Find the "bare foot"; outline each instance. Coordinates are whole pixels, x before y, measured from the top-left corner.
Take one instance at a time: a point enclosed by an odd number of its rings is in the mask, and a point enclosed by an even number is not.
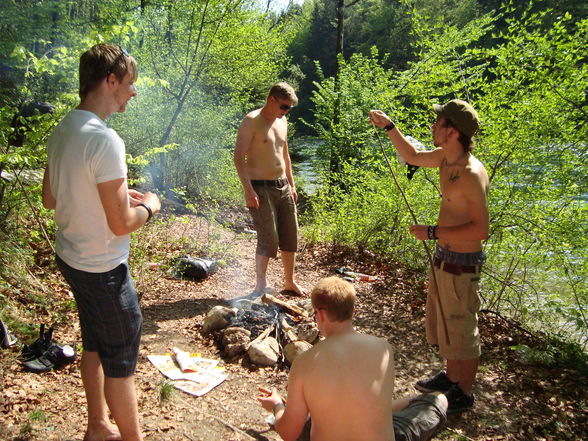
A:
[[[119,431],[117,427],[109,423],[107,424],[102,424],[98,426],[91,429],[88,426],[88,428],[82,441],[123,441]]]
[[[261,281],[257,281],[256,285],[252,293],[250,294],[254,295],[252,294],[262,295],[264,292],[267,286],[265,280]]]
[[[293,283],[288,283],[284,284],[284,286],[283,290],[296,296],[302,297],[307,295],[306,290],[299,285],[295,282],[291,282]]]

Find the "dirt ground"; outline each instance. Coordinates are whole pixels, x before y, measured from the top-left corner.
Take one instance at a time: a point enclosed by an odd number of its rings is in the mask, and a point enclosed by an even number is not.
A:
[[[210,337],[203,337],[200,332],[201,321],[210,308],[251,292],[253,282],[255,239],[253,235],[228,229],[211,229],[204,218],[186,218],[165,234],[190,235],[197,240],[212,241],[227,252],[226,266],[202,282],[174,279],[162,269],[133,271],[140,291],[144,322],[141,351],[136,377],[141,420],[146,441],[279,440],[278,435],[264,422],[268,415],[255,400],[258,386],[276,387],[284,394],[287,380],[287,368],[257,368],[243,359],[226,360]],[[552,369],[522,363],[508,347],[526,338],[515,328],[491,314],[482,314],[480,320],[483,348],[480,370],[475,388],[476,404],[472,411],[449,418],[446,428],[436,435],[439,440],[588,440],[588,402],[586,394],[586,378],[572,370]],[[416,380],[430,375],[442,367],[442,360],[426,343],[424,337],[424,311],[426,283],[423,277],[393,263],[382,262],[368,253],[359,254],[327,247],[307,247],[302,244],[297,263],[298,281],[309,290],[321,277],[334,274],[333,269],[341,266],[381,276],[381,280],[374,283],[356,282],[358,305],[355,323],[358,330],[386,338],[396,349],[398,397],[415,392],[413,385]],[[0,352],[0,372],[3,376],[0,407],[0,440],[14,441],[35,440],[77,441],[82,439],[86,415],[85,400],[79,373],[79,361],[56,371],[38,375],[24,372],[17,361],[19,346]],[[230,376],[227,380],[202,397],[195,397],[175,389],[170,399],[162,402],[158,397],[163,377],[147,359],[146,355],[168,353],[173,346],[218,360]],[[54,339],[59,342],[79,345],[81,341],[76,313],[68,312],[67,320],[56,329]],[[282,265],[278,259],[270,262],[268,282],[280,297]],[[68,297],[67,289],[56,282],[56,296]],[[162,250],[158,260],[166,259]]]

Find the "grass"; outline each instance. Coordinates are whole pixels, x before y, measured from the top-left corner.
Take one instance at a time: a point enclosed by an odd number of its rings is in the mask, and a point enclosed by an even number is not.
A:
[[[39,409],[34,410],[28,414],[28,417],[29,421],[34,422],[46,422],[48,418],[47,417],[44,411],[43,411]]]
[[[172,381],[168,379],[165,379],[160,382],[158,386],[159,390],[159,394],[158,394],[160,402],[164,403],[165,402],[169,401],[172,397],[174,393],[175,389]]]

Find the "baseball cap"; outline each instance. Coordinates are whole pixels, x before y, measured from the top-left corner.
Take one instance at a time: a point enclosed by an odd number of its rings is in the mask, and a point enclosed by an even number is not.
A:
[[[433,104],[433,110],[439,115],[450,120],[455,127],[466,136],[473,137],[479,128],[480,122],[477,112],[470,104],[462,100],[454,99],[443,105]]]

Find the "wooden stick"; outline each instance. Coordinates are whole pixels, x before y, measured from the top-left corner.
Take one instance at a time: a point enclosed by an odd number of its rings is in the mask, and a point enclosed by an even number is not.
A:
[[[292,342],[299,340],[298,336],[293,330],[292,326],[288,323],[284,317],[282,317],[281,322],[281,327],[284,332],[286,335],[290,340]]]
[[[205,413],[204,415],[208,417],[212,418],[221,423],[227,427],[240,434],[246,437],[255,441],[257,439],[256,438],[252,436],[238,428],[227,422],[213,415]]]
[[[254,344],[264,339],[271,333],[275,326],[276,325],[272,324],[258,336],[253,340],[249,342],[246,348],[247,351],[253,344]]]
[[[431,252],[425,240],[420,243],[422,243],[426,253],[428,260],[432,277],[433,280],[436,286],[436,296],[437,304],[442,321],[445,335],[446,344],[451,345],[447,324],[445,317],[444,308],[440,296],[440,287],[437,281],[434,264]],[[403,189],[400,185],[384,148],[376,125],[372,122],[381,151],[391,173],[394,183],[400,192],[407,207],[412,217],[415,224],[419,223],[413,210]]]
[[[305,318],[309,318],[307,312],[302,308],[297,306],[281,300],[269,294],[263,294],[262,299],[263,303],[268,304],[274,305],[279,307],[294,315],[301,316]]]

